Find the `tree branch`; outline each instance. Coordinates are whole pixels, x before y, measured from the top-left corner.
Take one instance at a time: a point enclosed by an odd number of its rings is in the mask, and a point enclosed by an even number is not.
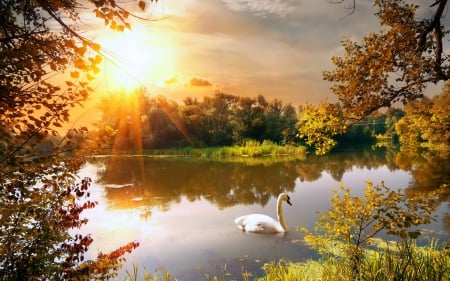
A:
[[[345,8],[348,12],[348,15],[353,15],[356,9],[356,0],[353,0],[351,5],[347,6],[345,6]],[[345,0],[328,0],[328,3],[333,4],[341,4],[345,2]]]
[[[436,45],[435,50],[435,70],[440,78],[444,80],[448,79],[447,75],[443,73],[441,66],[443,49],[442,46],[442,39],[443,35],[441,27],[441,18],[448,1],[446,0],[438,0],[429,7],[438,6],[432,20],[429,25],[425,27],[425,28],[420,34],[418,39],[417,48],[420,52],[424,51],[426,48],[426,40],[428,35],[434,30],[433,37]]]

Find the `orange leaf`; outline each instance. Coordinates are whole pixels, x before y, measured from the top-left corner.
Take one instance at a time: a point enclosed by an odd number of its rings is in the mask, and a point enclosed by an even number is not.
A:
[[[140,1],[138,2],[138,6],[143,12],[145,10],[146,6],[146,5],[145,1]]]

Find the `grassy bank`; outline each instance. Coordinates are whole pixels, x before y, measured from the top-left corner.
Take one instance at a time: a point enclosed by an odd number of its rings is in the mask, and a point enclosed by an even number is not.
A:
[[[383,281],[387,280],[442,281],[446,281],[450,280],[450,249],[439,249],[434,241],[430,245],[423,247],[419,247],[414,243],[402,244],[376,251],[368,251],[361,259],[357,274],[355,272],[347,259],[339,257],[329,257],[318,261],[312,260],[302,263],[295,263],[283,261],[266,264],[264,267],[266,273],[264,277],[253,279],[257,281],[315,280],[345,281],[356,280],[378,280]]]
[[[114,151],[114,154],[133,154],[142,153],[146,155],[161,156],[180,156],[203,157],[253,157],[276,156],[302,156],[306,155],[306,147],[290,145],[280,145],[267,141],[260,143],[256,141],[247,141],[244,145],[240,146],[209,147],[201,148],[185,147],[179,148],[157,149],[145,150],[140,152],[132,151]]]

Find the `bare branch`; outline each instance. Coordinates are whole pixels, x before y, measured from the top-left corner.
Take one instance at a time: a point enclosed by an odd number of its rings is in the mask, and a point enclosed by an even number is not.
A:
[[[433,35],[433,39],[436,45],[435,50],[435,69],[438,74],[440,79],[446,80],[449,78],[443,72],[441,67],[442,61],[442,52],[443,54],[442,41],[443,35],[441,25],[441,18],[448,1],[446,0],[438,0],[429,7],[438,6],[432,20],[428,26],[423,30],[419,36],[417,45],[417,49],[422,52],[426,49],[426,40],[429,34],[434,31]]]
[[[356,9],[356,0],[354,0],[351,2],[353,3],[348,6],[345,6],[345,8],[348,12],[349,15],[354,14],[354,13]],[[341,4],[345,2],[345,0],[328,0],[328,3],[331,4]]]

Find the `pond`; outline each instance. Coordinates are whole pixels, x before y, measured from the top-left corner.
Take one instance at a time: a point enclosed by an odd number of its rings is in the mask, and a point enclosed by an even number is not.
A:
[[[127,261],[121,276],[135,265],[152,273],[163,274],[167,269],[178,281],[205,280],[204,274],[219,276],[225,269],[228,275],[226,280],[239,280],[244,270],[258,274],[262,274],[262,267],[265,262],[282,259],[301,261],[316,256],[303,242],[303,235],[295,229],[300,226],[313,229],[318,213],[330,208],[329,198],[332,188],[337,188],[341,182],[356,195],[363,194],[366,180],[370,179],[376,184],[384,181],[386,186],[394,189],[403,188],[409,194],[432,189],[449,180],[450,165],[447,157],[409,155],[382,147],[337,152],[321,157],[310,155],[303,158],[247,158],[217,159],[174,157],[157,158],[146,156],[97,156],[80,172],[80,176],[90,176],[94,181],[91,190],[92,198],[99,202],[97,208],[84,212],[89,222],[81,231],[92,235],[94,240],[87,255],[94,259],[99,251],[109,252],[131,241],[138,241],[141,245],[126,257]],[[283,204],[285,220],[291,229],[285,235],[251,234],[240,231],[233,222],[235,218],[244,214],[261,213],[276,217],[276,198],[281,191],[290,194],[292,205]],[[420,227],[426,230],[421,239],[428,240],[434,237],[449,239],[449,204],[446,200],[439,205],[436,222]]]

